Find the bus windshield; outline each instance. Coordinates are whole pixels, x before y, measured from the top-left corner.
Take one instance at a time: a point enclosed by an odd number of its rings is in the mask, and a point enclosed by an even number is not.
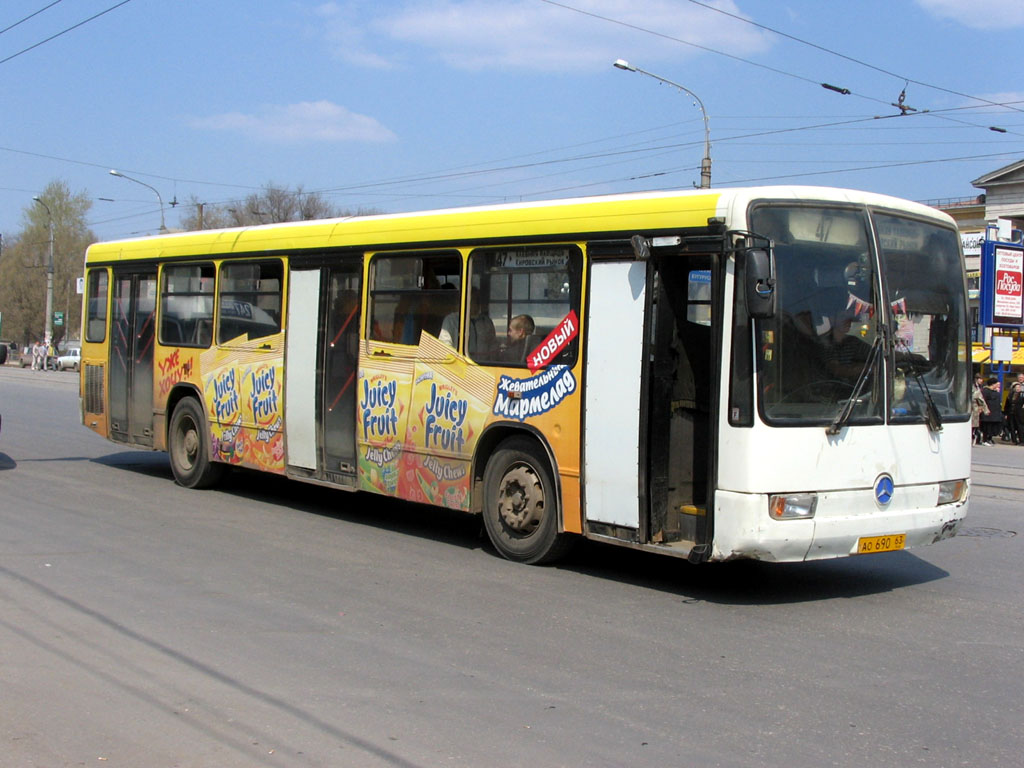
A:
[[[937,411],[937,421],[966,413],[966,346],[964,286],[955,232],[933,224],[857,208],[765,205],[752,212],[752,230],[771,239],[776,259],[779,310],[773,318],[758,323],[758,355],[761,413],[768,422],[777,425],[830,424],[838,418],[846,425],[904,421],[921,422]]]
[[[964,281],[955,232],[935,225],[885,214],[874,214],[886,280],[886,289],[892,332],[892,395],[890,403],[890,419],[919,421],[932,406],[942,419],[964,416],[968,409],[967,374],[966,311],[964,299]]]

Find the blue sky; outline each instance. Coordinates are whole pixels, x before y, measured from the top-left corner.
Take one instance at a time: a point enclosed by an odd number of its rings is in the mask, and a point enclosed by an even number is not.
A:
[[[689,88],[702,99],[710,119],[714,186],[803,183],[853,187],[921,200],[974,195],[971,179],[1024,157],[1023,1],[1019,0],[654,0],[364,0],[252,2],[177,0],[43,0],[4,0],[0,9],[0,233],[16,233],[33,195],[55,178],[95,199],[88,223],[103,240],[155,232],[160,223],[155,194],[107,172],[114,167],[158,189],[171,228],[183,207],[170,208],[171,200],[225,203],[243,198],[268,182],[322,192],[335,206],[397,211],[691,186],[698,182],[704,131],[700,112],[690,97],[649,77],[612,68],[618,58]],[[890,118],[905,87],[905,105],[929,113]],[[852,91],[847,96],[823,88],[822,81]],[[47,42],[43,40],[104,13]]]

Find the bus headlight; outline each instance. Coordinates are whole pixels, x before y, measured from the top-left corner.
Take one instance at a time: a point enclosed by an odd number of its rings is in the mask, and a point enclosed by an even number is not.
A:
[[[965,496],[967,488],[967,481],[962,479],[960,480],[944,481],[939,483],[937,505],[941,505],[955,503],[962,501]]]
[[[810,519],[814,517],[818,495],[814,493],[793,493],[791,494],[777,494],[769,496],[769,511],[772,518],[777,520],[794,519]]]

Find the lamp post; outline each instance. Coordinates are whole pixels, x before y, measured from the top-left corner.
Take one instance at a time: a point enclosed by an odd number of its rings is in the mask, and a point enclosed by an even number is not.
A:
[[[616,68],[649,76],[661,82],[679,89],[692,97],[696,102],[702,112],[705,132],[704,155],[701,164],[701,179],[700,188],[711,188],[711,180],[710,136],[708,115],[702,102],[698,96],[686,87],[655,74],[636,67],[619,58],[612,64]]]
[[[160,215],[161,221],[160,230],[162,233],[167,231],[165,225],[163,203],[162,198],[158,190],[154,187],[146,183],[117,171],[116,169],[112,169],[108,172],[114,176],[126,179],[146,187],[155,193],[158,199],[160,207]]]
[[[34,196],[33,200],[44,207],[48,215],[49,245],[49,251],[46,275],[47,277],[45,320],[45,343],[49,346],[52,340],[53,322],[53,288],[54,266],[54,238],[52,214],[47,204],[38,196]]]

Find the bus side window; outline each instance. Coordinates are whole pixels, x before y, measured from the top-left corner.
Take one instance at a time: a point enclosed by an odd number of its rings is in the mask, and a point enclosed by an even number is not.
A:
[[[573,311],[579,317],[582,267],[582,253],[575,245],[535,246],[475,249],[470,257],[470,322],[463,332],[466,336],[467,354],[476,362],[487,365],[527,368],[527,358],[555,328],[559,328]],[[578,337],[570,335],[561,349],[543,364],[575,364],[578,350]]]
[[[224,343],[243,336],[251,340],[275,334],[281,330],[281,317],[283,274],[282,262],[275,260],[221,264],[218,324],[218,343]]]
[[[86,342],[105,342],[106,331],[108,292],[108,275],[106,269],[96,269],[89,272],[87,284],[87,318],[85,336]]]
[[[215,268],[213,264],[166,265],[162,271],[159,343],[166,345],[200,347],[209,347],[212,341],[212,333]]]
[[[379,254],[374,257],[370,273],[371,286],[369,304],[368,336],[371,340],[409,345],[418,345],[421,331],[440,338],[445,319],[454,315],[456,324],[458,319],[461,279],[461,257],[457,252],[429,253]]]

